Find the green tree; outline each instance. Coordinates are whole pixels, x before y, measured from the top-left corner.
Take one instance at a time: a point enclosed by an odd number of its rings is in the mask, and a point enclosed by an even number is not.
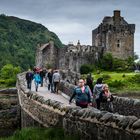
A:
[[[20,66],[22,70],[26,70],[30,67],[33,67],[35,64],[35,52],[37,44],[41,43],[39,44],[47,43],[50,39],[54,41],[55,48],[56,47],[61,47],[63,46],[61,42],[56,34],[50,31],[44,26],[40,24],[35,23],[30,21],[4,15],[0,15],[0,68],[7,64],[11,64],[15,66]]]
[[[81,65],[80,69],[80,73],[83,74],[87,74],[93,72],[94,68],[94,66],[92,65],[86,64],[82,64],[84,65]]]
[[[114,59],[111,53],[108,53],[104,54],[102,59],[101,60],[101,68],[105,70],[109,70],[107,71],[113,70],[113,63]]]
[[[15,67],[11,64],[7,64],[4,66],[3,67],[0,72],[0,80],[1,78],[3,82],[3,79],[5,81],[5,85],[8,86],[14,86],[16,82],[16,75],[21,72],[21,71],[20,67]]]

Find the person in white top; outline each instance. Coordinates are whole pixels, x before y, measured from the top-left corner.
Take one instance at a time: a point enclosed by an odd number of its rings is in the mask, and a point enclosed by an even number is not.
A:
[[[57,69],[53,75],[52,79],[54,87],[54,93],[57,93],[58,95],[58,91],[60,80],[60,75],[58,71]]]

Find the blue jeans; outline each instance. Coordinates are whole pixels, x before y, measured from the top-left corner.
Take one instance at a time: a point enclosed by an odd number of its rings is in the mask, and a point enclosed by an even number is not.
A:
[[[35,81],[35,90],[38,91],[38,88],[39,82]]]

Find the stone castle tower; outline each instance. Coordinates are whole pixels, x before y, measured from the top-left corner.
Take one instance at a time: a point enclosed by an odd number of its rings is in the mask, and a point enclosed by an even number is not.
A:
[[[119,10],[115,10],[114,13],[115,14],[111,17],[108,16],[104,17],[103,21],[102,22],[96,29],[92,31],[92,46],[101,47],[103,47],[105,52],[113,53],[112,54],[113,56],[118,58],[125,59],[129,57],[133,57],[134,55],[134,40],[135,24],[128,24],[120,14],[121,13]]]

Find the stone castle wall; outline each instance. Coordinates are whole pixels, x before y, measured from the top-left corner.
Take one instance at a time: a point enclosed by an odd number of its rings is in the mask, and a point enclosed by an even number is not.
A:
[[[118,11],[114,11],[114,15],[111,17],[108,16],[104,17],[103,21],[102,22],[96,29],[92,31],[92,45],[95,46],[101,46],[104,48],[105,52],[110,53],[115,57],[117,58],[126,59],[134,56],[134,40],[135,24],[128,24],[120,14],[120,11],[116,10]]]
[[[56,48],[58,47],[54,46],[53,42],[50,43],[50,42],[37,47],[36,54],[36,66],[41,67],[47,67],[47,65],[51,65],[50,66],[55,69],[57,68],[65,70],[68,69],[66,70],[70,69],[72,71],[79,72],[80,70],[81,65],[86,64],[96,64],[96,63],[101,56],[102,58],[103,52],[103,48],[101,47],[97,47],[81,45],[80,44],[76,46],[75,45],[69,46],[70,45],[60,48]]]
[[[72,71],[79,72],[80,70],[81,65],[86,64],[96,64],[96,63],[100,57],[101,57],[103,52],[102,48],[96,48],[91,46],[88,48],[92,48],[91,49],[87,49],[86,51],[84,46],[81,46],[81,50],[79,51],[74,52],[73,50],[69,50],[69,51],[65,49],[64,50],[66,51],[61,51],[62,49],[59,50],[60,54],[59,52],[59,58],[57,63],[59,64],[58,68],[61,69],[68,69],[66,70],[70,69]]]
[[[45,127],[63,127],[65,131],[65,133],[69,135],[78,134],[80,135],[80,139],[83,140],[89,139],[90,140],[94,139],[97,140],[121,140],[125,139],[130,140],[139,140],[140,138],[140,119],[136,117],[132,116],[126,116],[105,112],[107,111],[100,111],[94,108],[82,109],[78,107],[74,107],[66,106],[63,104],[59,102],[51,100],[46,100],[41,96],[38,95],[34,92],[27,90],[26,87],[24,78],[24,74],[19,74],[18,77],[17,86],[19,99],[22,110],[23,111],[27,113],[31,118],[40,124]],[[22,121],[23,121],[27,122],[22,124],[28,124],[32,125],[36,124],[31,122],[33,122],[30,118],[25,115],[22,116]]]

